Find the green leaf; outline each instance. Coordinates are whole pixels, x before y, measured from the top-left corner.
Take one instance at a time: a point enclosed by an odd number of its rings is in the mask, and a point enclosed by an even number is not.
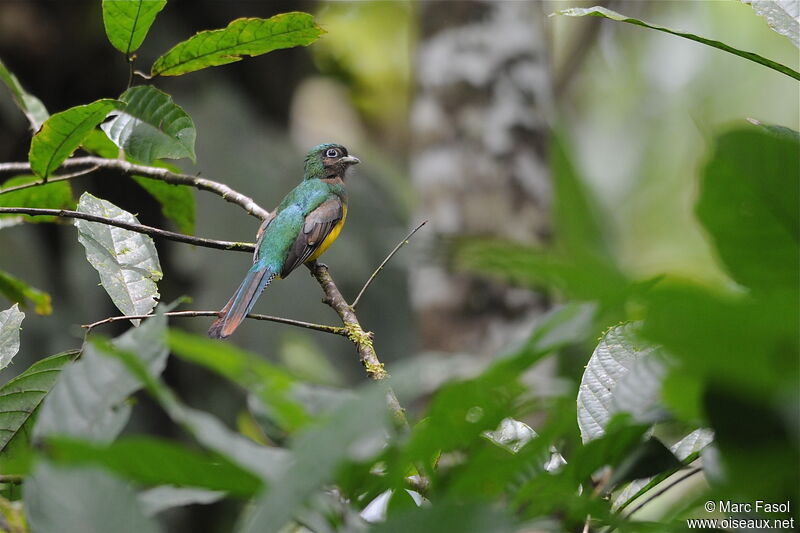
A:
[[[83,349],[81,359],[65,368],[59,380],[45,400],[34,431],[35,437],[44,437],[52,435],[66,435],[103,442],[112,441],[121,430],[129,414],[129,407],[124,403],[130,395],[141,388],[140,382],[129,374],[128,370],[117,361],[105,356],[106,347],[94,342],[88,342]],[[133,328],[112,341],[115,349],[135,351],[137,360],[155,374],[160,374],[166,365],[168,351],[165,344],[166,318],[162,315],[156,315],[137,328]]]
[[[703,172],[700,197],[696,209],[697,215],[713,240],[718,253],[734,280],[750,289],[767,290],[782,288],[798,291],[800,265],[800,141],[786,136],[780,136],[760,128],[749,128],[731,131],[720,136],[716,141],[713,153]]]
[[[642,342],[636,338],[637,324],[630,323],[608,329],[591,356],[582,377],[577,398],[578,408],[578,423],[584,444],[605,434],[605,427],[615,414],[622,411],[615,397],[619,394],[617,390],[638,360],[654,357],[655,348]],[[639,400],[650,404],[657,402],[659,387],[654,390],[643,387],[628,394],[635,397],[622,403],[635,406],[635,398],[638,394]]]
[[[146,517],[139,505],[136,492],[131,486],[101,470],[93,469],[68,469],[56,467],[44,461],[39,461],[33,474],[25,481],[23,497],[30,530],[39,533],[82,533],[97,532],[132,533],[158,533],[159,529],[155,522]]]
[[[102,124],[101,127],[111,140],[129,156],[138,161],[149,164],[160,158],[168,158],[177,159],[186,157],[196,161],[195,147],[196,130],[191,118],[183,109],[173,102],[171,96],[151,86],[137,86],[129,89],[120,96],[120,100],[126,104],[124,108],[113,114],[114,118]]]
[[[13,302],[16,302],[24,307],[28,301],[34,304],[34,310],[37,314],[44,315],[48,315],[52,313],[51,299],[49,294],[32,287],[4,271],[0,271],[0,293]]]
[[[138,184],[160,203],[163,215],[174,222],[178,230],[185,234],[194,234],[195,226],[195,201],[193,188],[189,186],[170,184],[160,180],[150,179],[138,176],[133,176],[133,180]]]
[[[553,135],[550,145],[550,155],[552,178],[554,189],[554,217],[556,240],[567,257],[583,260],[591,258],[596,261],[603,261],[611,265],[612,255],[599,210],[574,167],[571,156],[568,151],[569,144],[562,133]]]
[[[122,53],[128,55],[140,47],[150,27],[158,14],[166,4],[166,0],[103,0],[102,7],[104,24],[107,36],[111,44]]]
[[[86,137],[99,123],[103,121],[109,112],[122,106],[121,102],[109,99],[102,99],[86,105],[77,106],[53,115],[44,122],[42,126],[32,139],[29,154],[31,168],[38,177],[46,178],[60,166],[62,162],[78,148]]]
[[[678,460],[683,461],[702,450],[713,441],[713,432],[707,429],[698,429],[693,431],[682,439],[670,447],[670,450]],[[657,483],[669,477],[665,475],[636,480],[627,485],[614,499],[614,509],[620,511],[632,503],[640,496],[646,492],[642,491],[655,479]],[[651,489],[656,485],[651,485]]]
[[[57,209],[72,209],[75,204],[73,198],[71,184],[67,181],[54,182],[10,192],[1,193],[5,189],[40,181],[36,176],[27,176],[16,176],[5,181],[0,188],[0,207],[27,207]],[[44,216],[30,216],[9,214],[11,215],[0,215],[0,219],[11,217],[23,217],[28,222],[37,223],[54,222],[60,217]]]
[[[668,470],[680,468],[682,464],[664,444],[654,437],[650,437],[631,451],[617,467],[608,481],[606,488],[607,493],[620,484],[629,481],[647,478]]]
[[[605,434],[576,448],[569,456],[569,461],[554,473],[544,472],[534,476],[513,494],[513,505],[523,510],[524,517],[535,517],[553,513],[564,514],[583,523],[588,510],[595,519],[610,514],[610,505],[604,501],[598,501],[584,491],[580,494],[576,488],[582,484],[592,482],[592,475],[606,465],[613,467],[622,464],[643,441],[643,436],[648,426],[629,425],[629,420],[622,416],[617,416],[607,425]],[[535,447],[540,439],[535,439],[515,456],[525,458],[529,447]]]
[[[172,76],[184,74],[212,66],[217,66],[239,61],[245,56],[254,56],[266,53],[274,50],[309,45],[326,32],[315,23],[311,15],[300,12],[291,12],[273,16],[269,19],[249,18],[236,19],[223,29],[203,31],[177,45],[156,60],[151,70],[151,76]]]
[[[381,533],[429,532],[446,533],[508,533],[519,531],[508,514],[499,508],[483,504],[458,504],[450,502],[443,502],[433,506],[411,508],[406,512],[391,515],[386,522],[377,524],[370,528],[370,532]]]
[[[270,413],[285,430],[292,432],[310,421],[308,414],[290,395],[295,381],[285,371],[266,362],[259,356],[236,348],[232,345],[185,333],[179,330],[171,330],[169,336],[169,344],[173,354],[185,360],[201,365],[226,377],[232,381],[241,385],[261,398]]]
[[[36,362],[21,374],[9,381],[0,388],[0,471],[7,473],[20,469],[30,454],[31,434],[39,406],[58,378],[63,367],[78,355],[79,351],[70,351],[54,355]]]
[[[143,485],[150,486],[166,484],[187,487],[196,487],[227,492],[238,496],[251,497],[263,487],[261,480],[222,457],[192,450],[176,443],[147,437],[134,437],[122,438],[113,443],[105,445],[72,438],[52,437],[46,440],[46,450],[49,457],[57,464],[76,466],[100,466],[124,478]]]
[[[336,466],[352,454],[378,454],[389,422],[386,412],[385,389],[379,384],[371,384],[364,388],[356,400],[345,402],[318,425],[299,434],[292,447],[290,464],[271,485],[273,489],[266,492],[240,522],[236,531],[240,533],[268,533],[280,531],[283,527],[315,491],[333,479]]]
[[[762,65],[782,73],[800,81],[800,73],[786,66],[753,53],[738,49],[721,42],[685,32],[673,30],[662,26],[651,24],[637,19],[631,18],[600,6],[586,8],[574,8],[558,11],[553,15],[562,15],[574,17],[591,16],[596,16],[640,26],[678,36],[704,44],[730,53]]]
[[[793,510],[798,503],[798,474],[800,470],[800,451],[796,431],[797,427],[796,406],[793,412],[785,405],[767,401],[765,397],[742,395],[739,390],[714,383],[705,391],[704,406],[711,426],[715,434],[715,445],[718,450],[723,474],[723,483],[731,491],[753,500],[790,502],[788,507]],[[781,400],[792,406],[800,405],[795,372],[792,376],[794,389]],[[770,476],[764,476],[764,472],[770,472]],[[792,355],[796,358],[797,352]]]
[[[94,154],[109,159],[114,159],[120,156],[120,149],[108,137],[101,129],[94,128],[87,136],[81,144],[81,148],[89,153]]]
[[[679,365],[673,371],[700,378],[705,382],[712,380],[740,390],[742,394],[753,394],[768,397],[795,385],[800,363],[798,341],[800,337],[800,295],[790,290],[754,295],[727,295],[714,293],[696,285],[676,285],[660,286],[646,297],[647,310],[642,334],[652,342],[662,345]]]
[[[169,486],[161,486],[139,492],[139,501],[140,505],[147,516],[151,516],[174,507],[186,506],[192,504],[207,504],[214,503],[224,497],[225,493],[217,491],[211,491],[203,489],[184,488]]]
[[[20,337],[19,333],[21,324],[26,314],[19,311],[17,303],[5,310],[0,311],[0,369],[4,368],[8,365],[19,350],[20,346]]]
[[[273,449],[260,446],[248,439],[227,429],[218,419],[207,413],[186,407],[178,399],[157,377],[159,373],[148,367],[137,357],[128,351],[113,349],[106,349],[101,352],[104,356],[118,360],[148,391],[161,405],[173,421],[181,425],[203,445],[219,454],[229,458],[233,463],[265,480],[274,480],[285,470],[288,458],[283,450]]]
[[[11,91],[14,101],[27,117],[33,131],[37,131],[48,118],[49,114],[42,102],[36,97],[26,92],[14,74],[10,72],[0,59],[0,78],[7,86]]]
[[[589,266],[559,256],[551,251],[545,250],[510,242],[479,238],[468,238],[454,242],[452,248],[453,258],[457,268],[479,273],[517,285],[539,289],[543,285],[559,289],[577,299],[589,301],[598,300],[607,304],[620,300],[629,288],[626,278],[617,269],[602,262],[594,262]]]
[[[163,276],[156,249],[151,236],[108,225],[76,219],[75,224],[79,232],[79,241],[85,247],[87,259],[98,272],[102,285],[120,311],[126,315],[147,314],[155,307],[159,297],[157,283]],[[133,215],[104,200],[95,197],[85,192],[81,197],[78,206],[78,211],[85,213],[138,224],[138,219]],[[132,320],[138,326],[139,320]]]

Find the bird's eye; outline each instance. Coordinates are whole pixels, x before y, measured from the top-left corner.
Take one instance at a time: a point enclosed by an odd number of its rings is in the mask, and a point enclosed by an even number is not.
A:
[[[337,157],[339,154],[337,149],[331,148],[326,151],[326,156],[329,157]]]

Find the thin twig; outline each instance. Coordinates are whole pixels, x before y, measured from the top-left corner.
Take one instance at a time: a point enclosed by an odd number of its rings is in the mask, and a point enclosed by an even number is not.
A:
[[[17,207],[0,207],[0,214],[23,214],[33,216],[51,216],[80,219],[118,227],[139,233],[160,237],[171,240],[209,248],[239,251],[253,253],[255,244],[247,243],[215,240],[187,235],[140,224],[130,223],[76,211],[53,209]]]
[[[343,336],[347,336],[345,328],[337,326],[332,326],[313,323],[275,316],[251,313],[247,315],[247,318],[258,320],[275,322],[294,326]],[[145,319],[154,317],[159,315],[153,314],[148,314],[144,315],[130,315],[109,317],[90,324],[80,326],[85,329],[90,330],[98,326],[119,321]],[[163,313],[164,316],[175,317],[198,317],[219,316],[219,311],[174,311]]]
[[[48,177],[47,181],[38,181],[5,188],[0,187],[0,194],[2,194],[25,189],[36,186],[54,183],[61,181],[70,180],[80,176],[88,174],[98,169],[99,167],[95,165],[88,168],[79,170],[71,173],[56,175]]]
[[[152,179],[156,179],[173,184],[187,185],[219,195],[224,199],[240,206],[250,214],[263,220],[269,216],[269,212],[260,206],[250,198],[219,182],[186,174],[172,172],[163,168],[135,164],[119,159],[110,159],[92,156],[66,159],[62,164],[61,168],[69,168],[85,166],[95,166],[99,168],[117,170],[127,175],[135,175]],[[31,172],[30,164],[26,162],[15,162],[13,163],[0,163],[0,174],[23,172]],[[40,180],[20,187],[20,189],[44,184],[46,180]],[[8,190],[0,191],[1,195]]]
[[[627,515],[628,519],[645,505],[675,486],[692,476],[702,471],[702,468],[697,467],[691,470],[686,474],[665,486],[665,487],[649,495],[643,502],[632,509]]]
[[[410,238],[429,221],[425,220],[415,228],[402,240],[394,248],[372,274],[361,289],[353,302],[350,306],[354,309],[356,308],[363,294],[384,267],[399,250],[402,247],[409,242]]]

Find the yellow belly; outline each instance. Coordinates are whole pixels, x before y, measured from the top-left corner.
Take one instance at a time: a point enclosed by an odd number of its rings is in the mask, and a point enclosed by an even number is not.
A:
[[[347,217],[347,206],[343,205],[343,214],[342,218],[336,226],[335,226],[313,254],[305,262],[313,261],[320,257],[338,237],[342,229]]]

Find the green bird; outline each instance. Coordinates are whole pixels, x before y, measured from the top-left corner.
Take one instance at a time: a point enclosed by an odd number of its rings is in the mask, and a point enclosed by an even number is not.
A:
[[[319,145],[311,149],[306,157],[303,181],[284,197],[279,205],[264,222],[259,230],[253,264],[236,292],[221,311],[210,327],[208,335],[213,338],[224,338],[230,336],[251,310],[262,292],[272,280],[286,277],[301,264],[316,260],[339,236],[347,215],[347,196],[344,181],[346,173],[350,166],[359,163],[359,159],[349,155],[346,148],[338,144],[327,143]]]

